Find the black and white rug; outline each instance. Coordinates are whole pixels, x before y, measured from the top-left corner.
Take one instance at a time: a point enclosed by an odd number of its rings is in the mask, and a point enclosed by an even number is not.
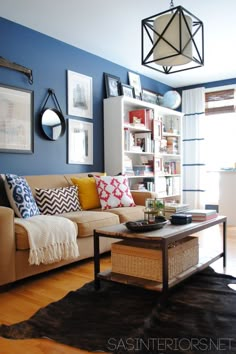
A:
[[[159,293],[136,287],[103,281],[99,291],[94,290],[93,282],[88,283],[76,291],[69,292],[64,298],[41,309],[28,320],[9,326],[4,325],[0,326],[0,335],[9,338],[19,339],[34,338],[42,338],[46,337],[61,343],[93,352],[132,353],[209,353],[236,353],[236,292],[227,285],[236,283],[236,278],[215,273],[210,267],[200,273],[196,274],[184,282],[171,292],[167,306],[162,308],[159,303]]]

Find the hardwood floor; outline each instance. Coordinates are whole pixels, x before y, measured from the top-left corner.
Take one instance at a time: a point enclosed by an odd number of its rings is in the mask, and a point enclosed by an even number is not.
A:
[[[27,319],[41,307],[45,306],[51,302],[59,300],[71,290],[77,289],[93,279],[93,260],[88,260],[49,273],[19,282],[13,286],[7,291],[0,293],[0,323],[5,324],[12,324]],[[0,350],[1,354],[16,354],[20,353],[29,354],[84,354],[89,352],[70,347],[45,339],[23,340],[11,340],[0,337]],[[222,259],[211,265],[217,272],[222,272],[236,276],[236,227],[228,227],[227,234],[227,268],[223,270]],[[217,226],[198,234],[200,242],[200,246],[209,249],[221,247],[221,233],[218,226]],[[101,270],[104,270],[110,267],[110,257],[107,255],[102,257]]]

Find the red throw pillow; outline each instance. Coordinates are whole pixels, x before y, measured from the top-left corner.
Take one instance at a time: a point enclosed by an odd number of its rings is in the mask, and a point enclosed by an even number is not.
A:
[[[135,206],[133,198],[128,185],[128,180],[126,176],[93,176],[95,177],[97,189],[102,209],[102,210],[121,207],[131,207]]]

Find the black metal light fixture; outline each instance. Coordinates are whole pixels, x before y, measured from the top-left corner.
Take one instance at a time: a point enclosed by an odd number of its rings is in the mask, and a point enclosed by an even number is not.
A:
[[[191,13],[181,6],[174,7],[173,0],[170,1],[170,9],[142,20],[142,65],[149,67],[157,71],[167,74],[193,69],[204,65],[204,33],[203,22]]]

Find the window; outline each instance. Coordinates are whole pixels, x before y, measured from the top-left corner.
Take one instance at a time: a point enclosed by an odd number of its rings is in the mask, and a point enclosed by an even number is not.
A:
[[[235,91],[234,87],[229,89],[221,90],[205,93],[205,128],[206,150],[206,166],[207,170],[206,201],[214,204],[218,204],[219,198],[219,175],[218,171],[222,168],[234,168],[236,161],[236,132]]]
[[[236,161],[236,141],[235,137],[236,133],[236,118],[235,103],[236,105],[235,96],[235,91],[233,88],[224,90],[209,92],[205,93],[206,105],[206,133],[207,159],[207,171],[218,170],[222,168],[233,168]]]

